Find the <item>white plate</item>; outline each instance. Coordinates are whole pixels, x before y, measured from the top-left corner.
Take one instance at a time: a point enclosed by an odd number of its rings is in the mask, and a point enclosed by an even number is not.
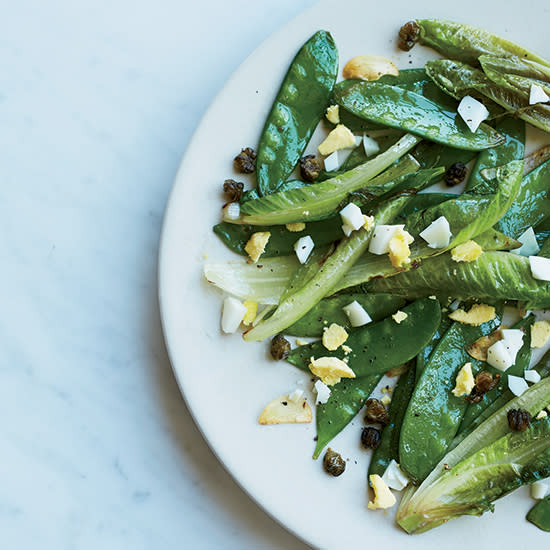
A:
[[[334,479],[323,473],[320,461],[311,461],[315,424],[260,427],[256,420],[266,402],[295,388],[297,380],[308,377],[289,365],[268,360],[266,343],[244,343],[238,335],[222,336],[219,326],[221,295],[202,280],[203,261],[233,257],[211,232],[212,225],[218,222],[222,203],[221,184],[226,177],[233,177],[232,160],[244,145],[255,147],[266,115],[286,69],[296,50],[317,29],[324,28],[332,32],[339,49],[341,66],[352,56],[371,52],[392,57],[400,68],[420,66],[433,52],[417,47],[407,54],[396,49],[396,33],[402,23],[416,17],[437,17],[469,22],[505,36],[550,57],[547,41],[548,4],[544,2],[522,2],[521,13],[497,1],[462,0],[449,5],[431,0],[380,2],[352,0],[320,3],[272,36],[243,63],[222,89],[202,119],[178,171],[166,213],[160,253],[160,298],[165,338],[178,382],[197,424],[216,455],[241,486],[274,518],[308,543],[320,548],[391,547],[406,543],[407,548],[461,548],[465,545],[483,546],[516,549],[548,542],[548,537],[523,519],[532,504],[527,490],[521,490],[497,503],[495,514],[487,514],[482,518],[461,518],[421,536],[407,536],[394,525],[391,513],[367,511],[366,474],[369,454],[358,446],[361,423],[359,417],[331,444],[350,460],[344,475]]]

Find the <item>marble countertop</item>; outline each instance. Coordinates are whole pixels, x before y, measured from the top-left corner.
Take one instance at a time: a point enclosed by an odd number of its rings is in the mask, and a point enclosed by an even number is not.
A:
[[[303,549],[307,548],[259,509],[235,484],[215,458],[192,421],[176,385],[165,350],[159,319],[156,272],[160,230],[167,197],[181,157],[205,108],[233,70],[272,32],[315,2],[311,0],[246,1],[189,3],[175,0],[153,2],[92,0],[24,0],[3,5],[0,20],[0,226],[1,287],[0,414],[2,421],[0,444],[0,530],[3,548],[55,550],[76,549]]]

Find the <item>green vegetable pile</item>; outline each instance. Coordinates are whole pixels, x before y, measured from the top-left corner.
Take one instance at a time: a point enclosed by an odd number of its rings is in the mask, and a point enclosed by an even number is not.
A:
[[[258,263],[207,263],[204,270],[206,279],[233,296],[259,304],[264,308],[242,337],[249,342],[280,335],[319,338],[328,324],[336,323],[350,333],[345,346],[331,351],[319,341],[295,347],[286,361],[309,373],[311,357],[332,357],[344,360],[355,375],[332,385],[328,402],[317,404],[315,459],[359,412],[386,372],[404,365],[389,408],[389,421],[373,454],[368,474],[381,476],[394,459],[410,480],[397,512],[397,523],[408,533],[421,533],[460,515],[479,515],[493,508],[494,501],[518,487],[550,476],[550,418],[538,413],[550,405],[550,352],[533,367],[529,334],[536,317],[524,311],[550,308],[550,282],[533,277],[528,257],[516,253],[524,233],[532,227],[543,258],[550,258],[550,147],[525,158],[526,123],[550,133],[550,103],[529,104],[533,84],[550,94],[550,62],[522,48],[478,28],[437,20],[417,20],[418,42],[434,49],[445,58],[428,62],[424,68],[403,70],[375,81],[345,80],[337,83],[338,53],[330,33],[318,30],[301,48],[289,67],[263,128],[256,158],[256,188],[241,195],[236,216],[226,214],[213,230],[230,249],[244,257],[250,237],[258,232],[270,236]],[[311,137],[330,105],[338,105],[340,123],[353,132],[367,132],[378,140],[379,153],[368,157],[362,143],[355,147],[342,166],[333,171],[320,170],[314,182],[292,178]],[[513,365],[503,373],[468,353],[472,344],[498,330],[505,306],[522,312],[514,328],[524,331],[523,343]],[[413,239],[407,261],[397,266],[388,256],[368,252],[377,225],[402,224]],[[500,382],[475,400],[453,394],[456,377],[467,362],[475,373],[488,372]],[[473,163],[461,194],[425,190],[459,164]],[[473,133],[456,111],[465,95],[483,102],[490,115]],[[465,324],[448,317],[458,301],[463,310],[480,303],[494,306],[495,316],[478,324]],[[443,216],[448,222],[452,236],[448,245],[434,249],[419,234]],[[374,220],[346,235],[339,212],[351,202]],[[542,378],[517,397],[508,388],[508,376],[522,377],[525,370],[534,368]],[[533,507],[526,519],[545,530],[550,530],[550,496]],[[342,309],[355,301],[371,315],[373,322],[354,328]],[[470,261],[456,261],[455,248],[472,240],[483,249],[481,255]],[[508,421],[509,410],[528,411],[532,421],[525,431],[513,431]],[[293,250],[297,239],[308,235],[315,247],[304,263],[299,263]],[[285,224],[303,224],[296,230]]]

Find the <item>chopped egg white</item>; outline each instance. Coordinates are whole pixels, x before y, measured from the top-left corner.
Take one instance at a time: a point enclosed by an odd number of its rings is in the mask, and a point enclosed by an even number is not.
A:
[[[345,232],[344,227],[349,228],[353,231],[353,230],[357,230],[364,226],[365,220],[360,208],[354,203],[350,203],[343,208],[339,213],[343,223],[343,228],[344,234]]]
[[[316,402],[322,404],[327,402],[331,394],[331,389],[325,384],[321,380],[317,380],[314,384],[314,388],[316,392],[317,396]]]
[[[517,239],[523,245],[519,248],[511,250],[511,252],[517,254],[527,257],[537,255],[540,249],[536,240],[535,233],[532,227],[530,227],[520,235]]]
[[[529,260],[531,271],[533,278],[540,280],[546,281],[550,281],[550,259],[542,257],[536,256],[529,256]]]
[[[223,332],[228,334],[236,332],[247,312],[247,307],[237,299],[233,297],[226,297],[223,303],[222,317],[221,324]]]
[[[370,316],[362,306],[355,300],[342,308],[348,317],[352,327],[357,327],[365,325],[373,321]]]
[[[339,105],[331,105],[327,108],[326,113],[326,117],[328,121],[334,124],[339,124],[340,120],[339,113]]]
[[[299,238],[294,245],[294,249],[298,259],[303,265],[306,262],[314,247],[314,243],[310,235]]]
[[[470,96],[465,96],[460,102],[457,111],[468,127],[472,132],[476,132],[481,123],[488,118],[489,112],[485,106],[482,103]]]
[[[527,370],[525,371],[524,372],[524,377],[526,381],[533,383],[538,383],[541,379],[541,375],[535,370]]]
[[[530,88],[529,104],[532,105],[539,103],[545,103],[550,101],[550,98],[543,89],[542,87],[536,84],[532,84]]]
[[[299,401],[303,398],[304,392],[304,390],[300,389],[295,389],[293,392],[288,395],[288,400],[294,403],[295,403]]]
[[[531,496],[533,499],[540,500],[544,499],[550,492],[550,480],[546,479],[538,480],[531,484],[530,489]]]
[[[404,225],[376,225],[370,242],[368,252],[378,255],[382,255],[388,253],[391,239],[395,236],[398,231],[404,229]]]
[[[510,390],[514,395],[519,396],[523,394],[528,388],[528,384],[523,378],[516,376],[512,375],[508,375],[508,385]]]
[[[425,240],[430,248],[444,248],[448,246],[452,236],[449,223],[445,216],[441,216],[435,220],[418,235]]]
[[[364,134],[362,139],[363,143],[364,150],[367,157],[371,156],[378,153],[380,151],[380,147],[377,141],[366,134]]]
[[[324,167],[327,172],[335,171],[339,169],[344,160],[344,156],[339,151],[335,151],[324,159]]]
[[[487,363],[493,367],[503,372],[504,372],[510,367],[514,364],[514,362],[508,351],[504,342],[501,339],[487,349]]]
[[[229,220],[237,220],[240,216],[240,204],[237,202],[231,202],[224,207],[223,211],[223,215],[224,219]]]
[[[401,491],[408,485],[410,480],[406,475],[401,469],[398,463],[393,459],[392,459],[382,476],[382,480],[385,482],[388,487],[397,491]]]

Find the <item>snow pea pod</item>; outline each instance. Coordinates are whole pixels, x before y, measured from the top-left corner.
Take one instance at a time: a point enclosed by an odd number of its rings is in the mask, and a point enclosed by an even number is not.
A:
[[[342,222],[340,215],[320,221],[307,223],[305,229],[299,232],[291,232],[284,226],[262,226],[240,225],[222,222],[214,226],[213,230],[224,243],[233,251],[244,256],[248,256],[245,247],[252,233],[270,231],[271,235],[261,258],[290,255],[294,253],[294,244],[301,236],[310,235],[317,247],[322,246],[343,238],[344,234],[341,228]]]
[[[457,373],[466,362],[475,362],[464,349],[480,337],[489,334],[499,325],[501,310],[495,319],[478,326],[471,326],[456,322],[450,327],[434,350],[419,379],[403,421],[399,451],[400,465],[411,477],[416,482],[422,481],[445,454],[457,432],[468,403],[462,398],[453,395],[452,391]]]
[[[347,379],[332,387],[331,394],[326,404],[317,404],[316,411],[317,442],[312,458],[317,459],[325,446],[353,420],[382,377],[382,374],[354,379]]]
[[[411,153],[418,161],[422,168],[429,168],[437,166],[443,166],[447,170],[449,167],[457,162],[468,163],[479,154],[475,151],[469,151],[446,146],[432,141],[423,140]]]
[[[415,377],[415,381],[417,384],[433,351],[441,339],[446,333],[453,323],[449,318],[447,314],[442,312],[441,320],[438,328],[433,335],[429,342],[421,351],[416,358]]]
[[[548,182],[550,178],[550,161],[547,161],[523,177],[518,193],[508,210],[495,226],[496,229],[514,238],[518,237],[530,226],[534,227],[550,216],[550,198],[548,195]]]
[[[416,93],[394,86],[362,81],[353,84],[342,91],[336,89],[334,95],[339,105],[357,115],[369,120],[418,135],[429,140],[460,149],[477,151],[497,146],[504,142],[504,138],[488,125],[482,123],[475,133],[471,132],[456,111]]]
[[[320,337],[327,326],[333,322],[348,330],[352,329],[348,317],[343,310],[344,307],[354,301],[358,302],[369,314],[374,322],[379,321],[390,315],[405,305],[405,300],[388,294],[345,294],[323,299],[300,319],[285,330],[285,334],[301,337]]]
[[[402,310],[408,316],[398,324],[391,316],[377,323],[371,324],[352,332],[345,343],[353,350],[347,354],[340,348],[334,351],[328,351],[320,341],[298,347],[290,352],[287,361],[304,371],[309,371],[310,357],[322,357],[329,356],[347,360],[348,365],[354,372],[357,378],[365,376],[381,374],[394,367],[402,364],[415,357],[422,348],[427,344],[439,325],[441,314],[439,301],[431,299],[422,299],[407,306]]]
[[[307,144],[315,128],[322,117],[328,105],[331,92],[335,82],[338,70],[338,52],[332,36],[326,31],[321,30],[315,33],[301,48],[292,62],[277,94],[261,134],[256,162],[257,185],[260,195],[269,194],[277,190],[293,171]]]
[[[391,422],[383,429],[381,436],[381,441],[379,447],[373,452],[369,466],[368,476],[376,474],[382,476],[388,466],[392,460],[399,461],[399,442],[402,422],[415,386],[415,366],[413,359],[406,372],[401,375],[393,393],[388,413]]]
[[[500,166],[514,160],[520,160],[524,158],[525,144],[525,122],[519,119],[511,117],[504,117],[496,123],[495,128],[500,134],[504,136],[506,141],[498,147],[485,150],[480,153],[474,166],[471,172],[465,188],[465,193],[484,194],[494,193],[495,189],[482,176],[481,171],[486,168],[492,168],[496,166]]]
[[[517,355],[514,365],[507,369],[504,373],[488,365],[484,365],[482,369],[489,372],[493,375],[500,374],[500,383],[492,390],[484,395],[482,399],[479,403],[472,403],[468,405],[461,424],[457,433],[458,436],[463,432],[469,433],[474,421],[483,411],[500,397],[508,388],[508,376],[511,375],[523,377],[523,373],[529,366],[531,358],[531,345],[530,328],[535,320],[535,316],[531,315],[526,318],[521,320],[512,327],[514,329],[521,329],[524,333],[523,345]]]
[[[421,93],[425,84],[431,83],[424,69],[405,69],[399,71],[398,76],[388,75],[384,75],[376,81],[382,84],[386,84]],[[383,125],[372,122],[359,117],[343,108],[341,108],[339,113],[340,117],[340,123],[343,124],[353,132],[357,133],[366,132],[373,130],[384,129]],[[335,89],[342,90],[358,81],[354,79],[347,79],[335,85]],[[331,128],[336,125],[327,122],[327,126]]]
[[[550,495],[545,498],[546,499],[541,500],[531,508],[526,517],[527,520],[538,527],[544,531],[550,532]]]
[[[424,45],[433,48],[444,56],[459,60],[472,65],[477,65],[479,56],[486,54],[507,57],[515,56],[549,66],[548,61],[534,53],[512,42],[497,36],[485,30],[468,25],[454,22],[434,19],[421,19],[417,20],[420,29],[419,42]]]

